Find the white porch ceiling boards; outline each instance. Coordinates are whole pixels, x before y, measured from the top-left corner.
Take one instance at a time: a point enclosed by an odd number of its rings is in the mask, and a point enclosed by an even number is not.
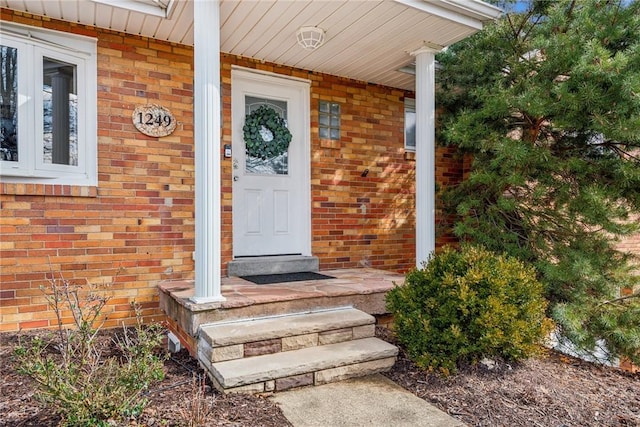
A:
[[[476,0],[260,0],[256,1],[220,0],[221,51],[269,62],[410,90],[414,89],[414,76],[396,70],[414,61],[410,54],[424,44],[447,46],[477,31],[481,26],[481,20],[486,20],[497,14],[497,10]],[[193,3],[187,0],[174,0],[169,19],[90,0],[0,0],[0,6],[45,16],[193,46]],[[296,30],[302,26],[318,26],[326,31],[326,43],[315,51],[304,50],[296,42]],[[453,16],[460,19],[446,19]]]

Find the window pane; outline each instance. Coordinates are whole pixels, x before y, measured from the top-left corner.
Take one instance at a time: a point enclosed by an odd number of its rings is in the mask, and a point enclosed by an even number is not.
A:
[[[44,57],[43,62],[43,127],[44,163],[78,166],[77,116],[77,97],[76,66]]]
[[[405,111],[405,146],[408,148],[415,148],[416,143],[415,142],[416,118],[416,113],[413,111]]]
[[[0,92],[0,160],[13,161],[18,161],[18,144],[17,135],[18,105],[17,101],[18,93],[18,82],[17,49],[6,46],[0,46],[0,59],[1,67]]]
[[[320,101],[319,124],[319,137],[322,139],[340,140],[340,104],[336,103],[331,103],[324,101]]]

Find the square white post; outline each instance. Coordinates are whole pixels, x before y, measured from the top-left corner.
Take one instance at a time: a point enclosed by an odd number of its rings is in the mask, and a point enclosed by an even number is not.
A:
[[[194,0],[194,104],[195,186],[195,296],[191,299],[197,303],[213,302],[226,300],[221,293],[221,216],[220,209],[221,187],[220,136],[220,25],[219,0]]]
[[[435,250],[435,120],[435,55],[438,50],[430,47],[424,47],[412,53],[416,60],[416,198],[416,267],[420,268],[423,264]]]

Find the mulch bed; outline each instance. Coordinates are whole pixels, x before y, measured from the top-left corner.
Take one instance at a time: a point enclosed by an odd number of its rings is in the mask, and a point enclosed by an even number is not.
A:
[[[640,374],[627,374],[611,368],[600,367],[551,352],[545,356],[514,365],[499,363],[490,369],[482,365],[462,368],[457,375],[446,378],[425,372],[417,367],[401,351],[398,361],[387,376],[402,386],[470,426],[640,426]],[[184,426],[204,415],[206,419],[202,426],[266,427],[289,426],[278,407],[265,397],[239,394],[223,395],[206,386],[206,395],[197,402],[193,397],[198,386],[193,376],[204,376],[198,364],[183,350],[166,361],[166,378],[151,389],[148,394],[149,403],[141,416],[128,422],[129,426]],[[29,378],[17,374],[11,356],[18,335],[13,333],[0,334],[0,374],[2,389],[0,396],[0,426],[56,426],[60,420],[33,398],[34,385]],[[378,329],[378,335],[389,341],[394,340],[384,329]],[[194,403],[205,403],[196,414]]]
[[[640,426],[640,374],[629,374],[610,367],[599,366],[549,350],[545,355],[516,364],[500,363],[461,367],[457,374],[447,378],[419,369],[401,349],[398,360],[391,372],[384,374],[398,384],[470,426],[539,426],[550,427],[595,426]],[[395,341],[387,330],[379,328],[378,334],[388,341]]]
[[[245,394],[221,394],[214,390],[195,359],[191,358],[185,349],[172,355],[165,363],[166,374],[163,381],[153,385],[145,396],[149,401],[141,416],[136,419],[132,419],[124,425],[131,426],[167,427],[197,425],[209,427],[225,426],[234,427],[283,427],[291,425],[282,414],[278,406],[266,398]],[[11,333],[0,334],[0,381],[2,388],[0,395],[0,426],[57,426],[61,419],[43,407],[34,397],[34,383],[28,378],[17,373],[11,356],[19,335]],[[202,385],[201,381],[205,381],[204,388],[205,392],[198,402],[194,397]],[[29,336],[46,333],[40,331],[24,334]],[[194,422],[203,418],[207,420],[198,424]]]

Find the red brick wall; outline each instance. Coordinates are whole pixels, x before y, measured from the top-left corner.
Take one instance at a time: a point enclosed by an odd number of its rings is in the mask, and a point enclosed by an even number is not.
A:
[[[636,234],[637,235],[630,236],[620,242],[617,248],[622,251],[634,254],[638,257],[635,261],[637,274],[640,275],[640,233]],[[632,364],[627,360],[621,360],[621,367],[626,370],[632,372],[640,372],[640,366],[636,366]],[[635,291],[635,292],[640,291],[640,287],[635,289],[626,289],[623,294],[626,295],[630,294]],[[640,221],[640,216],[633,217],[631,221]]]
[[[231,144],[231,66],[236,65],[311,80],[311,160],[312,222],[312,253],[320,258],[321,269],[348,268],[367,266],[404,272],[415,265],[415,218],[414,214],[415,166],[413,153],[404,153],[404,101],[405,91],[272,64],[265,64],[249,59],[223,55],[222,66],[224,125],[224,144]],[[318,106],[320,100],[340,103],[341,109],[341,141],[321,140],[318,134]],[[462,162],[452,149],[438,148],[436,159],[437,184],[444,186],[462,180]],[[229,229],[224,247],[229,249],[222,261],[231,260],[231,213],[230,190],[231,164],[228,160],[223,167],[223,181],[230,186],[224,188],[225,193],[223,222]],[[438,215],[439,234],[437,245],[453,242],[453,238],[446,234],[446,221]],[[361,176],[365,169],[370,170],[365,178]]]
[[[640,233],[630,236],[624,239],[618,244],[617,248],[622,251],[634,254],[639,257],[640,257]],[[635,216],[630,220],[640,223],[640,216]],[[638,266],[638,274],[640,274],[640,259],[638,259],[635,261]]]
[[[134,299],[142,305],[144,316],[161,318],[155,286],[159,280],[192,276],[193,226],[192,57],[188,47],[21,14],[2,9],[2,19],[42,27],[73,32],[98,38],[98,187],[5,184],[0,185],[1,225],[0,282],[1,330],[54,326],[54,315],[46,306],[39,285],[46,285],[51,271],[74,283],[112,283],[110,313],[106,326],[116,326],[123,319],[131,320],[132,312],[128,302]],[[136,105],[154,103],[168,107],[179,121],[176,131],[167,138],[150,138],[135,130],[130,117]]]
[[[131,321],[132,312],[128,304],[133,299],[142,304],[147,318],[163,318],[157,306],[157,283],[164,279],[193,278],[194,223],[193,130],[192,96],[193,66],[191,47],[46,19],[2,9],[1,19],[96,37],[98,41],[98,187],[81,187],[9,184],[0,184],[0,285],[1,330],[54,326],[55,320],[40,291],[52,271],[75,283],[112,283],[109,326],[115,326],[122,320]],[[238,65],[311,80],[312,208],[312,253],[320,258],[322,269],[368,266],[404,272],[414,265],[414,160],[403,148],[403,91],[222,54],[223,143],[231,144],[231,65]],[[130,119],[134,107],[149,103],[160,104],[170,109],[180,124],[169,137],[151,138],[137,132]],[[231,160],[222,160],[222,252],[223,269],[232,256]],[[339,142],[318,140],[318,100],[339,102],[342,109],[342,138]],[[450,149],[439,149],[436,162],[439,185],[445,185],[462,179],[461,163]],[[437,244],[451,240],[442,234]],[[366,177],[360,176],[365,168],[370,170]]]

